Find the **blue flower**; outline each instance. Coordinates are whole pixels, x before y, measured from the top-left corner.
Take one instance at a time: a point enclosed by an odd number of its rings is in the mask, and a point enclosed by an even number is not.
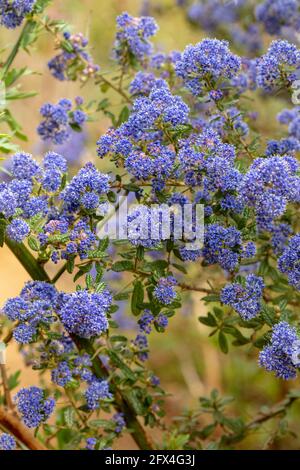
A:
[[[295,236],[291,238],[288,245],[284,250],[282,255],[278,261],[278,267],[280,271],[288,276],[289,284],[296,288],[296,289],[300,291],[300,234],[296,234]]]
[[[87,404],[88,410],[97,410],[100,406],[100,401],[103,400],[111,399],[112,395],[109,389],[109,385],[107,381],[94,378],[94,379],[85,392],[85,397]]]
[[[19,180],[30,180],[40,174],[41,169],[37,162],[36,162],[29,153],[17,153],[12,157],[11,162],[11,172],[14,177]]]
[[[54,144],[61,145],[70,139],[71,129],[70,125],[82,126],[86,119],[86,115],[82,110],[76,109],[72,111],[72,102],[67,99],[61,99],[57,104],[45,103],[40,109],[40,115],[44,118],[37,128],[37,132],[44,141],[50,141]]]
[[[257,216],[258,225],[260,229],[268,230],[272,224],[273,220],[282,215],[285,211],[288,202],[296,202],[299,197],[297,191],[299,187],[300,179],[296,174],[298,169],[298,162],[293,156],[273,156],[268,158],[257,158],[252,164],[249,170],[243,179],[239,191],[243,202],[249,206],[254,208]]]
[[[263,23],[267,32],[272,35],[280,35],[283,27],[293,26],[295,24],[299,21],[299,16],[298,7],[299,5],[297,0],[265,0],[264,2],[259,4],[256,8],[255,12],[257,20]]]
[[[72,373],[68,364],[66,361],[62,361],[64,362],[60,362],[56,368],[52,370],[51,374],[51,378],[52,382],[62,387],[64,387],[71,381],[72,377]]]
[[[33,386],[28,388],[23,388],[16,394],[15,399],[15,403],[25,425],[30,428],[36,428],[44,422],[46,422],[54,410],[55,404],[55,400],[52,398],[46,398],[44,390],[43,389]]]
[[[197,95],[201,94],[203,82],[207,76],[214,79],[224,78],[229,79],[233,78],[239,70],[241,65],[241,60],[229,50],[228,42],[215,39],[205,39],[195,45],[191,45],[187,46],[182,54],[181,59],[176,62],[176,72],[178,76],[182,78],[186,86],[193,94]]]
[[[25,16],[32,12],[36,0],[0,0],[0,24],[9,29],[14,29],[22,24],[23,20],[24,20]]]
[[[112,300],[110,293],[106,290],[100,293],[89,293],[83,290],[70,294],[65,294],[63,304],[60,313],[61,320],[68,332],[84,338],[91,338],[102,334],[108,330],[107,311],[111,304]]]
[[[260,366],[265,368],[267,371],[274,372],[277,377],[287,380],[296,378],[296,367],[293,361],[293,356],[299,342],[299,339],[295,328],[291,326],[286,322],[283,321],[274,326],[271,339],[271,344],[264,348],[259,357],[259,362]]]
[[[7,451],[15,450],[16,448],[16,442],[14,437],[9,434],[5,433],[4,433],[0,435],[0,450]]]
[[[8,225],[6,230],[6,234],[10,239],[20,243],[21,242],[27,237],[30,232],[30,228],[27,223],[23,220],[18,218],[16,218]]]
[[[86,441],[86,449],[89,450],[94,450],[97,442],[97,439],[93,438],[87,438]]]
[[[140,331],[143,332],[147,333],[145,334],[150,334],[151,330],[151,328],[154,318],[152,314],[147,310],[141,317],[138,322]]]
[[[16,196],[15,195],[11,190],[10,188],[5,185],[5,183],[4,183],[0,185],[0,210],[3,215],[7,218],[13,216],[15,213],[18,205]]]
[[[62,51],[48,62],[48,67],[52,75],[59,80],[63,81],[66,80],[76,80],[78,77],[82,82],[86,81],[88,77],[92,77],[99,71],[100,67],[94,64],[91,56],[87,53],[86,49],[88,45],[88,40],[80,33],[72,35],[66,32],[64,35],[64,39],[68,41],[68,50],[66,50],[61,46]]]
[[[135,350],[139,359],[143,362],[147,360],[148,358],[148,343],[147,338],[146,336],[142,334],[138,334],[133,342],[132,341]]]
[[[37,281],[33,281],[25,284],[25,286],[22,290],[20,296],[13,298],[7,300],[3,308],[3,313],[12,321],[18,320],[19,324],[14,330],[14,336],[17,342],[24,344],[31,343],[35,335],[48,324],[50,324],[54,321],[55,315],[54,311],[58,306],[58,293],[52,285],[45,282]]]
[[[255,317],[260,312],[262,304],[261,304],[264,285],[263,279],[252,274],[249,274],[245,280],[245,286],[238,283],[229,284],[222,289],[221,296],[221,300],[225,305],[229,305],[237,311],[244,320],[249,320]]]
[[[123,413],[117,413],[113,415],[112,420],[114,422],[115,426],[114,432],[118,434],[120,434],[125,426],[126,426],[126,424]]]
[[[117,61],[121,63],[124,61],[124,51],[128,51],[127,54],[133,56],[140,61],[151,54],[152,50],[152,45],[149,38],[155,34],[158,29],[158,27],[155,21],[152,17],[146,17],[134,18],[126,12],[117,17],[117,30],[114,48],[114,56]]]
[[[159,279],[158,283],[154,290],[153,294],[156,299],[161,303],[165,305],[168,305],[172,303],[175,299],[177,295],[175,290],[174,288],[177,284],[177,283],[176,279],[172,276],[167,276],[169,277]]]
[[[100,202],[99,198],[109,190],[109,176],[98,171],[92,163],[87,163],[84,167],[79,170],[78,174],[74,177],[61,194],[60,197],[64,202],[65,209],[72,212],[79,210],[81,207],[88,210],[94,210],[99,206]]]
[[[202,256],[204,257],[205,263],[209,265],[218,263],[222,268],[228,271],[234,271],[238,265],[241,257],[243,257],[243,253],[241,233],[234,227],[225,228],[218,224],[210,224],[205,227],[204,242],[204,246],[202,250]]]
[[[296,79],[294,74],[291,74],[290,69],[295,71],[300,65],[300,52],[295,45],[291,44],[287,41],[283,40],[277,40],[272,42],[267,52],[259,61],[257,67],[257,83],[258,87],[261,87],[268,92],[272,91],[280,86],[285,81],[291,83]],[[286,76],[283,74],[286,68]]]

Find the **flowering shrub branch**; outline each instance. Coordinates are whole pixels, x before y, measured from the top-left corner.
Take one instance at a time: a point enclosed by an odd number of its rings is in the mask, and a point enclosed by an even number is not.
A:
[[[300,149],[299,106],[283,110],[278,116],[278,123],[289,126],[284,138],[264,143],[258,131],[255,114],[246,107],[247,100],[253,96],[267,100],[281,92],[283,100],[293,95],[293,86],[300,68],[300,49],[285,39],[273,40],[266,53],[257,54],[260,48],[252,45],[250,57],[242,57],[232,52],[227,41],[207,38],[195,45],[188,45],[183,52],[157,53],[151,41],[158,28],[154,18],[146,16],[135,18],[125,12],[117,18],[117,32],[112,54],[117,68],[116,75],[106,75],[88,52],[88,41],[81,33],[71,34],[68,25],[44,15],[49,0],[14,0],[0,3],[0,24],[7,28],[23,28],[2,69],[1,76],[6,88],[6,101],[1,120],[8,125],[14,137],[5,135],[0,147],[4,153],[14,153],[5,163],[6,178],[0,184],[0,245],[8,247],[31,277],[18,296],[8,299],[2,308],[1,331],[4,345],[15,340],[28,365],[42,374],[49,370],[51,378],[40,387],[21,388],[11,401],[11,392],[18,384],[17,376],[7,379],[5,366],[1,368],[4,393],[0,410],[0,426],[6,432],[0,436],[0,449],[9,450],[24,445],[29,448],[108,449],[127,430],[141,449],[168,448],[175,449],[232,448],[266,421],[284,417],[288,408],[299,398],[299,392],[291,392],[284,401],[250,421],[229,417],[226,407],[229,402],[214,390],[209,398],[201,397],[199,409],[187,412],[169,428],[164,421],[164,391],[158,378],[148,369],[149,335],[166,332],[173,316],[181,309],[185,293],[193,291],[205,294],[202,298],[210,311],[198,321],[211,329],[210,336],[217,336],[220,349],[226,355],[234,346],[258,351],[258,365],[281,380],[295,379],[299,368],[300,339],[297,312],[300,296],[300,249],[299,222],[300,182],[297,155]],[[52,148],[39,160],[22,151],[16,153],[14,138],[27,139],[8,106],[11,100],[29,99],[35,92],[23,93],[15,85],[29,70],[11,68],[20,49],[28,50],[44,31],[54,38],[57,54],[48,61],[49,74],[59,81],[93,82],[97,99],[88,104],[81,96],[41,106],[37,135]],[[103,158],[111,162],[113,172],[102,173],[93,162],[86,163],[75,175],[71,172],[66,157],[55,149],[71,141],[72,133],[81,135],[88,124],[100,112],[111,120],[111,127],[97,141],[98,165]],[[269,22],[280,21],[275,30],[280,34],[282,21],[290,28],[298,27],[280,10],[273,14],[267,1],[256,10],[257,21],[274,34]],[[134,338],[123,333],[117,314],[124,299],[130,307],[136,333]],[[194,286],[189,279],[191,263],[206,271],[207,286]],[[73,279],[74,291],[68,293],[58,290],[57,283],[64,273]],[[106,94],[111,89],[121,98],[120,112],[116,114]],[[112,220],[120,237],[100,233]],[[162,431],[162,442],[152,442],[151,431],[155,426]],[[38,441],[25,433],[21,421],[29,428],[35,428]],[[211,415],[212,422],[203,426],[201,418],[204,413]],[[56,275],[48,275],[49,265],[56,266]],[[122,220],[125,200],[131,204]],[[114,289],[114,275],[122,285]]]

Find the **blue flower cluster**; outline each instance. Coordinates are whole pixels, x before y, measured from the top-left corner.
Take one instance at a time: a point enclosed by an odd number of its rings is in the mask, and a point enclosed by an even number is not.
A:
[[[52,142],[53,144],[60,145],[67,141],[70,137],[70,130],[73,128],[80,130],[87,119],[86,113],[80,109],[76,103],[76,108],[74,110],[72,103],[69,99],[61,99],[57,104],[45,103],[40,109],[40,115],[44,118],[38,126],[37,131],[42,140]]]
[[[149,249],[156,248],[160,244],[162,236],[162,211],[159,209],[154,209],[146,206],[142,206],[137,209],[131,208],[127,220],[127,233],[130,243],[135,246],[142,246]],[[157,220],[157,225],[154,226],[153,221]]]
[[[296,78],[296,71],[300,66],[300,50],[294,45],[285,40],[277,40],[272,42],[266,54],[261,57],[257,66],[257,85],[265,90],[265,91],[270,92],[286,84],[290,85]]]
[[[220,298],[222,303],[230,306],[236,310],[244,320],[249,320],[255,317],[260,312],[262,304],[261,304],[264,285],[263,279],[253,274],[249,274],[245,279],[244,285],[237,283],[228,284],[222,289]]]
[[[90,338],[104,333],[108,328],[107,312],[112,302],[112,298],[108,290],[104,290],[100,293],[90,293],[85,290],[70,294],[59,294],[57,290],[52,285],[45,282],[37,281],[27,282],[19,297],[8,299],[3,308],[3,313],[12,321],[18,321],[13,334],[16,341],[23,344],[30,343],[38,333],[49,326],[58,316],[68,332],[86,338]],[[65,370],[64,363],[61,367]]]
[[[36,0],[0,0],[0,24],[9,29],[14,29],[22,24],[25,17],[32,12]]]
[[[232,79],[238,72],[241,66],[241,61],[239,57],[230,52],[228,42],[215,39],[205,39],[195,45],[191,45],[187,46],[182,54],[182,59],[176,62],[176,72],[178,76],[182,78],[187,88],[195,95],[199,95],[202,91],[203,83],[207,80]]]
[[[1,211],[4,217],[10,220],[5,234],[14,241],[21,242],[30,232],[30,218],[40,215],[46,215],[48,208],[48,197],[51,196],[59,190],[65,173],[68,169],[64,157],[52,152],[45,155],[41,166],[29,154],[21,153],[15,154],[10,161],[10,169],[14,179],[8,183],[1,183],[0,188],[0,195]],[[37,196],[35,196],[36,185],[38,185],[39,191]]]
[[[83,217],[81,220],[75,221],[74,216],[66,215],[58,215],[49,213],[49,221],[47,221],[43,227],[42,231],[39,235],[39,240],[43,249],[48,251],[53,262],[56,263],[61,259],[67,260],[79,255],[80,259],[86,259],[89,255],[89,253],[97,248],[98,239],[94,232],[90,227],[88,218]]]
[[[282,321],[274,326],[271,339],[271,344],[264,348],[259,357],[259,362],[260,366],[265,368],[267,371],[274,372],[277,377],[287,380],[296,378],[297,370],[296,366],[298,366],[294,360],[294,355],[298,357],[299,351],[299,339],[295,328],[291,326],[286,322]]]
[[[166,82],[158,79],[155,83],[149,95],[137,98],[134,103],[132,109],[129,119],[116,130],[110,130],[98,140],[98,155],[101,157],[108,155],[119,158],[124,161],[125,166],[129,172],[138,179],[156,178],[162,180],[169,177],[174,169],[175,157],[175,152],[165,141],[165,134],[170,132],[178,126],[188,122],[189,109],[181,97],[172,94]]]
[[[55,319],[55,311],[58,307],[58,293],[54,287],[46,282],[38,281],[31,281],[26,283],[19,296],[14,298],[8,299],[3,308],[3,313],[12,321],[17,321],[18,325],[14,329],[13,336],[18,343],[25,344],[32,342],[35,337],[45,329],[48,329],[51,324]]]
[[[210,224],[205,227],[204,240],[204,246],[201,253],[204,258],[206,264],[210,265],[218,263],[221,267],[227,271],[234,271],[238,266],[241,258],[247,257],[247,253],[243,250],[241,233],[234,226],[226,228],[218,224]]]
[[[17,408],[20,414],[25,425],[30,428],[35,428],[46,422],[54,410],[55,404],[55,400],[52,398],[46,398],[45,391],[42,389],[35,386],[27,388],[22,388],[14,397]]]
[[[109,390],[109,386],[108,382],[104,380],[100,380],[95,378],[88,387],[85,393],[85,397],[88,409],[91,410],[95,410],[99,408],[101,400],[107,400],[112,399],[112,395]]]
[[[300,178],[296,175],[299,167],[297,159],[292,156],[272,156],[267,158],[259,158],[254,161],[245,176],[239,189],[241,197],[245,204],[255,209],[258,225],[261,230],[270,230],[273,225],[273,221],[284,213],[288,202],[295,202],[299,201],[299,190]]]
[[[16,442],[13,436],[10,435],[6,433],[4,433],[0,435],[0,450],[7,451],[11,451],[16,449]]]
[[[267,146],[266,155],[279,154],[283,155],[288,154],[295,155],[296,152],[300,151],[300,134],[299,130],[300,122],[300,108],[297,106],[291,109],[285,109],[280,112],[277,116],[279,123],[288,126],[288,132],[289,136],[285,138],[278,140],[269,140]]]
[[[136,74],[134,78],[130,84],[129,89],[131,95],[136,96],[149,96],[151,90],[155,87],[160,88],[158,87],[164,86],[164,81],[160,79],[157,79],[153,73],[143,72],[141,71]]]
[[[67,331],[71,334],[74,334],[84,338],[91,338],[102,334],[106,332],[108,328],[107,312],[112,302],[112,297],[108,290],[104,290],[100,293],[90,293],[85,290],[63,295],[63,303],[59,314],[62,322]]]
[[[210,193],[220,190],[224,193],[237,190],[240,184],[242,177],[241,173],[234,167],[235,156],[235,149],[231,144],[223,143],[216,131],[209,127],[201,134],[193,134],[187,139],[181,141],[178,157],[180,165],[179,167],[184,176],[185,183],[190,186],[203,186],[203,193],[208,200]]]
[[[126,425],[126,424],[123,413],[117,413],[113,415],[112,420],[114,422],[115,426],[114,432],[118,434],[120,434]]]
[[[174,288],[177,284],[177,280],[172,276],[168,276],[165,278],[160,278],[154,290],[153,294],[156,299],[161,303],[165,305],[168,305],[172,303],[176,298],[177,294],[176,295],[176,291]]]
[[[92,163],[88,163],[82,168],[81,168],[77,174],[62,192],[60,198],[64,203],[64,208],[69,212],[75,212],[81,209],[88,211],[94,211],[99,208],[101,195],[102,196],[109,191],[109,176],[98,171]]]
[[[123,65],[131,57],[141,61],[151,54],[152,50],[152,44],[148,39],[157,33],[158,27],[155,21],[152,17],[143,17],[137,18],[133,17],[127,13],[124,13],[117,17],[117,30],[114,48],[114,56],[117,61]]]
[[[149,65],[151,69],[155,71],[163,79],[171,79],[175,78],[175,65],[177,61],[181,59],[181,53],[177,51],[172,51],[169,53],[163,53],[161,52],[153,54],[151,57]]]
[[[87,438],[86,441],[86,450],[94,450],[97,443],[97,439],[95,438]]]
[[[300,291],[300,234],[297,234],[291,238],[288,245],[284,250],[282,255],[278,261],[278,267],[280,271],[288,276],[288,280],[290,285],[292,285],[296,289]]]
[[[58,364],[58,366],[51,371],[51,378],[52,382],[62,387],[64,387],[71,381],[72,377],[72,373],[70,368],[67,362],[63,361]]]
[[[9,183],[0,183],[0,196],[1,212],[7,224],[6,236],[15,241],[22,242],[30,233],[36,235],[41,248],[50,259],[55,263],[61,259],[68,259],[78,254],[82,259],[86,258],[91,250],[96,250],[98,241],[95,227],[91,227],[88,215],[101,210],[105,213],[107,202],[105,196],[109,189],[109,176],[99,172],[93,164],[87,163],[73,178],[70,183],[66,185],[67,164],[65,158],[55,152],[48,152],[40,165],[29,154],[19,153],[13,156],[9,164],[9,168],[13,178]],[[36,228],[36,221],[39,221],[38,230]],[[79,211],[83,217],[78,218]]]
[[[138,334],[135,339],[135,340],[132,341],[132,345],[134,350],[137,355],[138,359],[143,362],[145,362],[148,358],[149,354],[148,353],[148,342],[147,337],[143,334]]]
[[[299,2],[296,0],[266,0],[257,6],[255,11],[256,17],[258,21],[263,23],[266,31],[272,35],[279,35],[283,27],[295,27],[299,28],[300,15],[299,8]]]
[[[205,0],[200,2],[194,2],[190,7],[188,11],[188,17],[192,22],[197,24],[206,31],[213,32],[219,27],[227,23],[234,23],[237,18],[237,9],[234,1],[227,4],[225,4],[220,0]]]
[[[72,35],[66,31],[64,34],[64,39],[60,45],[62,51],[48,62],[48,67],[52,75],[59,80],[76,80],[78,77],[83,83],[90,77],[94,77],[96,73],[100,70],[99,66],[94,64],[93,60],[86,50],[89,41],[80,33]]]
[[[145,310],[145,311],[138,321],[139,329],[140,331],[145,333],[146,334],[150,334],[152,330],[152,326],[155,325],[156,327],[164,330],[168,325],[168,320],[167,316],[161,313],[154,317],[154,316],[149,310]],[[177,282],[173,277],[174,281],[172,281],[177,283]]]
[[[95,377],[92,372],[91,368],[92,366],[92,362],[90,356],[86,353],[82,355],[74,355],[74,351],[70,350],[71,356],[65,357],[66,360],[59,360],[56,367],[51,371],[51,378],[52,382],[59,386],[64,387],[68,386],[73,381],[80,382],[82,381],[90,384],[95,381]],[[53,360],[53,355],[49,357],[49,355],[45,358]],[[65,355],[68,351],[64,350]],[[45,356],[45,352],[43,354],[43,359]],[[62,344],[62,340],[58,343]],[[59,356],[63,355],[60,352]],[[53,361],[50,364],[51,367]]]

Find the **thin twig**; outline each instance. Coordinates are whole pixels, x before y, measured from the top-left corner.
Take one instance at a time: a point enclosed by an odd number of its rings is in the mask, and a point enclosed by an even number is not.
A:
[[[8,380],[6,368],[5,364],[0,364],[0,368],[2,379],[2,383],[4,394],[5,399],[5,403],[8,408],[13,411],[14,409],[14,405],[12,400],[8,383]]]

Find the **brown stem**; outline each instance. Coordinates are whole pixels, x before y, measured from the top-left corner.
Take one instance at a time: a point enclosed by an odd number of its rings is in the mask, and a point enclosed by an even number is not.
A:
[[[14,414],[2,406],[0,406],[0,423],[13,435],[20,441],[26,445],[30,450],[48,450],[44,445],[35,438],[32,434],[20,421]]]
[[[5,364],[0,364],[0,368],[2,379],[3,390],[4,390],[5,403],[9,409],[13,410],[14,408],[13,402],[11,397],[10,390],[8,384],[8,380],[7,373],[6,369]]]
[[[289,396],[289,397],[282,401],[272,408],[271,409],[268,413],[261,413],[249,423],[248,423],[246,427],[248,431],[263,423],[267,421],[283,414],[287,412],[285,411],[297,400],[299,400],[299,397],[295,396]]]
[[[204,293],[209,294],[214,294],[215,292],[211,289],[204,288],[202,287],[198,287],[182,283],[178,286],[183,290],[195,291]]]

